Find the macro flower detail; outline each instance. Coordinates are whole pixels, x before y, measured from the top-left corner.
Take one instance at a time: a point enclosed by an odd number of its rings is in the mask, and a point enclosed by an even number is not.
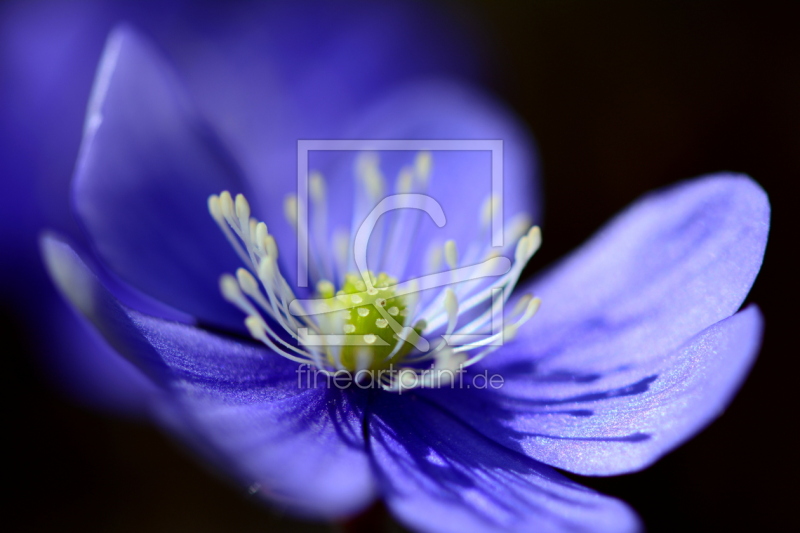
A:
[[[269,233],[266,224],[252,217],[248,201],[240,193],[234,200],[228,191],[209,197],[209,212],[246,266],[220,278],[221,294],[247,316],[245,323],[251,335],[288,360],[311,366],[328,375],[342,369],[358,375],[364,371],[378,370],[383,388],[389,390],[446,384],[454,378],[453,372],[472,366],[513,338],[517,330],[535,314],[542,301],[529,295],[519,301],[509,323],[496,332],[453,345],[455,340],[482,330],[497,317],[496,306],[506,302],[525,265],[539,248],[541,237],[539,227],[526,227],[524,214],[513,218],[507,229],[514,243],[514,264],[499,251],[475,242],[467,256],[481,261],[474,265],[460,265],[456,243],[449,239],[441,249],[432,248],[422,276],[398,284],[398,279],[382,271],[377,276],[368,270],[350,273],[348,256],[354,256],[359,269],[367,268],[367,241],[376,221],[372,211],[363,222],[356,216],[359,228],[354,234],[340,233],[336,261],[323,245],[328,239],[325,220],[314,220],[324,215],[311,212],[311,226],[319,230],[314,241],[324,249],[314,248],[309,262],[317,266],[316,299],[299,301],[279,269],[277,240]],[[397,208],[431,207],[439,225],[446,224],[440,204],[423,194],[430,172],[432,154],[418,154],[414,167],[403,167],[396,181],[398,194],[380,198],[385,185],[374,154],[362,154],[357,163],[360,183],[373,192],[379,215],[383,206],[393,204]],[[414,238],[411,228],[417,224],[394,215],[386,232],[389,236],[381,245],[387,265],[395,275],[404,272],[407,258],[395,254],[407,240]],[[312,195],[321,214],[327,212],[324,178],[317,172],[311,179]],[[491,209],[494,198],[488,197],[481,208],[481,232],[486,236],[491,230]],[[297,228],[295,196],[287,197],[287,216]],[[271,323],[297,343],[298,347],[287,342]],[[459,318],[477,309],[478,316],[468,321]],[[438,378],[424,368],[428,362],[439,373]],[[449,269],[442,271],[438,259],[443,257]],[[441,336],[435,348],[426,340]],[[325,271],[337,284],[319,276]],[[357,253],[349,254],[351,242]]]
[[[409,224],[406,209],[391,213],[363,265],[354,245],[364,217],[386,194],[361,202],[375,188],[378,163],[369,153],[340,165],[321,156],[326,178],[311,176],[310,267],[313,290],[298,284],[294,227],[301,225],[287,176],[248,174],[194,109],[175,74],[135,31],[122,28],[111,37],[99,69],[73,185],[74,207],[90,245],[84,250],[51,233],[40,244],[50,276],[71,303],[119,353],[138,367],[160,388],[152,410],[156,419],[219,469],[272,504],[306,517],[331,520],[352,516],[380,498],[405,525],[423,531],[636,531],[639,520],[625,504],[567,480],[555,467],[583,475],[613,475],[643,469],[700,430],[722,412],[744,378],[761,344],[762,318],[755,305],[739,310],[760,268],[769,228],[769,202],[760,187],[744,175],[720,174],[689,181],[653,193],[634,203],[576,252],[510,294],[526,264],[540,244],[528,139],[507,112],[461,86],[442,82],[401,89],[355,119],[343,138],[496,138],[505,141],[504,197],[495,199],[481,189],[478,154],[424,154],[398,165],[396,191],[412,194],[426,191],[447,216],[449,237],[438,243],[436,220]],[[389,362],[419,376],[432,363],[441,369],[470,363],[463,374],[474,378],[486,372],[502,376],[503,387],[439,385],[402,389],[402,378],[383,380],[380,387],[342,389],[303,381],[300,369],[307,364],[326,372],[378,369]],[[508,300],[503,345],[464,344],[464,350],[439,344],[430,334],[454,334],[487,322],[485,311],[495,300],[495,288]],[[488,264],[493,275],[435,288],[429,295],[403,289],[404,280]],[[483,211],[502,200],[508,249],[492,254],[478,237],[487,230]],[[355,334],[365,346],[298,343],[301,323],[320,334]],[[320,304],[335,317],[326,330],[317,316]],[[399,331],[384,335],[392,320]],[[414,343],[426,337],[429,350]],[[447,266],[433,268],[439,255]]]

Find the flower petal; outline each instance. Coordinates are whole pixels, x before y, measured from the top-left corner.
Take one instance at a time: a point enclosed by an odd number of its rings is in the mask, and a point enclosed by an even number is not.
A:
[[[662,357],[643,363],[632,362],[611,372],[594,372],[590,367],[580,374],[570,370],[540,374],[532,367],[526,374],[521,367],[493,369],[505,378],[502,388],[458,391],[432,391],[432,400],[441,404],[486,435],[511,448],[520,450],[539,461],[583,475],[615,475],[642,469],[693,436],[723,412],[744,380],[758,353],[763,325],[762,316],[756,307],[752,306],[704,330],[678,349]]]
[[[387,505],[407,525],[419,531],[456,532],[489,532],[634,531],[639,529],[637,518],[624,503],[598,494],[565,478],[547,466],[501,446],[466,426],[412,391],[401,396],[383,394],[377,399],[370,412],[370,448]]]
[[[285,220],[283,203],[287,195],[297,193],[297,139],[351,139],[343,128],[357,115],[400,84],[434,74],[473,77],[481,62],[473,49],[474,40],[464,38],[458,24],[430,4],[399,2],[372,3],[341,1],[333,3],[292,0],[249,5],[250,11],[222,31],[213,31],[213,46],[200,46],[181,56],[180,67],[199,106],[210,117],[247,172],[250,184],[263,203],[263,212],[257,213],[266,223],[279,244],[287,278],[292,282],[296,275],[295,229]],[[347,167],[344,182],[333,183],[328,192],[334,196],[340,188],[347,203],[352,200],[352,171]],[[330,216],[340,215],[349,230],[350,212],[337,200],[331,203]]]
[[[149,45],[129,28],[123,27],[114,31],[109,39],[97,76],[88,112],[83,143],[74,180],[73,191],[76,210],[99,255],[111,270],[136,288],[157,299],[203,320],[223,325],[241,327],[241,316],[221,298],[217,287],[220,274],[238,267],[236,258],[207,211],[207,196],[225,189],[235,193],[243,190],[237,169],[191,107],[175,76]]]
[[[736,312],[744,300],[761,266],[769,229],[770,204],[763,190],[749,178],[739,175],[719,174],[686,182],[645,196],[615,218],[585,245],[518,293],[531,292],[542,299],[542,306],[534,319],[521,329],[516,341],[499,351],[492,364],[535,361],[539,371],[546,374],[560,369],[586,373],[612,369],[668,354],[699,332]]]
[[[482,251],[492,244],[491,233],[482,230],[482,207],[493,192],[493,157],[490,149],[459,148],[458,141],[502,141],[502,192],[503,221],[507,222],[517,215],[526,214],[530,221],[539,221],[537,162],[533,139],[507,110],[486,96],[468,87],[451,81],[435,80],[404,85],[369,107],[345,129],[345,139],[434,140],[452,142],[453,149],[433,151],[429,186],[425,193],[440,203],[446,217],[445,227],[440,230],[427,214],[413,224],[404,218],[403,210],[387,214],[389,225],[399,223],[402,234],[413,235],[413,252],[392,250],[388,251],[389,263],[404,262],[406,255],[411,263],[408,277],[421,275],[426,263],[426,248],[435,242],[442,246],[446,240],[453,239],[462,254],[479,240]],[[354,152],[319,152],[309,155],[313,166],[317,155],[320,162],[315,168],[330,178],[332,184],[328,189],[333,203],[344,216],[331,220],[330,228],[358,228],[368,211],[357,213],[358,218],[351,220],[353,205],[353,189],[362,186],[354,178]],[[381,171],[387,182],[381,198],[396,193],[396,179],[401,169],[413,165],[416,150],[388,150],[378,152]],[[370,245],[370,268],[377,263],[378,247]],[[380,234],[371,242],[380,242]]]
[[[465,405],[486,405],[501,426],[513,430],[510,434],[491,424],[481,426],[486,435],[500,435],[506,445],[529,452],[533,458],[583,474],[612,474],[637,470],[649,464],[707,424],[722,410],[738,387],[757,351],[761,328],[757,310],[705,331],[738,310],[760,267],[768,232],[769,206],[765,193],[748,177],[718,175],[685,183],[646,197],[620,215],[586,245],[527,288],[544,299],[540,311],[518,336],[475,370],[501,374],[506,384],[492,396],[451,405],[473,424],[482,424]],[[685,374],[685,365],[720,365],[717,378],[702,373],[684,378],[687,397],[674,400],[673,410],[652,401],[673,418],[659,418],[642,410],[641,419],[626,413],[629,406],[636,406]],[[693,401],[691,411],[679,411],[680,404]],[[707,396],[692,396],[693,387],[707,391]],[[667,405],[669,397],[657,394]]]
[[[54,292],[46,296],[54,300],[46,306],[49,334],[39,339],[37,353],[45,373],[54,383],[72,399],[97,410],[139,418],[148,416],[153,399],[157,394],[157,387],[137,368],[114,352],[95,330]],[[36,319],[42,320],[42,306]],[[49,280],[41,279],[42,283],[49,284]]]
[[[507,109],[486,96],[466,86],[446,81],[427,81],[408,85],[393,93],[365,113],[353,127],[355,138],[421,140],[502,140],[503,162],[501,177],[503,184],[503,208],[506,221],[519,213],[526,213],[534,221],[539,221],[538,160],[532,137]],[[491,170],[488,156],[486,166],[472,168],[474,161],[456,153],[442,151],[433,153],[434,160],[429,194],[441,203],[448,218],[448,228],[468,233],[470,227],[474,231],[482,203],[491,192]],[[471,242],[467,238],[461,245]]]
[[[257,345],[212,334],[197,328],[144,315],[124,307],[107,291],[68,245],[52,237],[44,237],[42,247],[48,269],[59,288],[75,307],[92,322],[114,348],[141,368],[166,390],[166,398],[161,409],[162,419],[200,453],[252,490],[286,506],[293,512],[320,518],[338,518],[360,510],[374,498],[373,480],[362,437],[360,413],[339,390],[300,387],[298,366]]]

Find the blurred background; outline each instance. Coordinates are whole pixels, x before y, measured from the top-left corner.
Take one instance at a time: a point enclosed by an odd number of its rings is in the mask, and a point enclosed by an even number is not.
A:
[[[797,296],[797,183],[800,173],[800,3],[763,1],[602,1],[540,0],[524,2],[465,1],[442,4],[485,50],[480,59],[489,68],[481,83],[520,114],[537,138],[542,165],[545,203],[545,244],[534,263],[537,268],[553,262],[588,238],[603,222],[647,190],[720,169],[748,173],[765,188],[773,204],[772,228],[764,266],[747,301],[758,303],[766,317],[766,333],[759,361],[727,412],[700,435],[644,472],[612,478],[577,478],[582,483],[626,501],[639,512],[649,531],[789,531],[796,527],[797,435],[798,349],[794,340]],[[18,299],[3,296],[0,326],[5,348],[5,415],[7,428],[4,479],[13,531],[325,531],[322,527],[295,522],[257,506],[244,493],[209,475],[148,422],[110,416],[71,401],[53,386],[41,358],[32,357],[34,337],[54,334],[44,323],[35,329],[17,313]]]

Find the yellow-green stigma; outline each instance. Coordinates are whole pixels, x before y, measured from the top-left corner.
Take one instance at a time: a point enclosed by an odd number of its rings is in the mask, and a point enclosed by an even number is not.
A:
[[[335,354],[329,350],[327,356],[329,363],[351,371],[366,369],[378,370],[400,361],[413,349],[413,344],[400,338],[397,332],[405,326],[408,314],[406,297],[396,295],[397,279],[382,272],[376,276],[371,272],[367,272],[371,287],[357,274],[347,274],[341,289],[334,293],[335,288],[331,282],[324,280],[317,284],[317,297],[324,300],[331,313],[339,316],[339,320],[329,320],[328,323],[341,324],[341,332],[349,337],[350,341],[341,346],[339,353]],[[424,324],[417,324],[413,329],[419,335],[424,328]]]

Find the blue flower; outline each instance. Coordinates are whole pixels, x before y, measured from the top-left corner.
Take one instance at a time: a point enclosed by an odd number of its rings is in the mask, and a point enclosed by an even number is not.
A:
[[[441,81],[407,85],[347,120],[336,133],[296,130],[300,136],[370,139],[502,139],[504,148],[504,194],[493,197],[484,181],[489,163],[480,153],[422,153],[406,168],[401,154],[346,156],[321,152],[311,163],[325,174],[310,176],[309,261],[299,263],[293,226],[304,227],[302,203],[293,197],[295,170],[258,162],[271,156],[269,145],[227,144],[199,116],[171,70],[145,41],[129,29],[118,30],[109,41],[94,89],[72,191],[75,210],[91,245],[80,253],[55,234],[42,238],[42,251],[51,276],[68,299],[124,357],[138,366],[159,388],[152,407],[157,418],[211,462],[269,501],[311,518],[336,519],[353,515],[380,497],[403,523],[424,531],[631,531],[639,528],[637,517],[622,503],[572,483],[553,468],[585,475],[612,475],[641,470],[700,430],[724,409],[751,366],[761,341],[762,319],[756,306],[738,311],[761,265],[769,227],[769,204],[763,191],[748,177],[718,173],[648,195],[623,212],[578,251],[516,291],[507,304],[501,346],[475,339],[456,347],[435,342],[440,333],[474,333],[473,326],[491,324],[494,295],[507,296],[540,243],[533,189],[533,163],[527,136],[502,108],[462,86]],[[364,254],[377,271],[348,278],[358,228],[373,205],[386,196],[388,168],[397,171],[396,192],[430,195],[447,218],[446,226],[399,211],[387,215]],[[483,278],[417,297],[392,282],[438,272],[437,250],[452,273],[472,264],[507,264],[499,278]],[[368,388],[328,386],[327,375],[381,369],[389,363],[400,370]],[[323,336],[341,331],[363,340],[356,347],[298,342],[300,325]],[[503,205],[505,235],[517,237],[498,255],[488,246],[494,203]],[[436,370],[467,370],[439,384],[425,374],[431,363]],[[478,386],[477,376],[500,376],[501,387]],[[310,270],[313,289],[302,289],[297,271]],[[313,371],[323,376],[314,385],[304,377]],[[428,351],[415,342],[429,340]]]
[[[11,307],[31,325],[46,320],[54,334],[33,339],[43,368],[73,396],[95,407],[137,413],[142,409],[143,391],[150,387],[125,362],[111,356],[94,335],[87,336],[50,286],[38,255],[37,234],[46,227],[65,233],[86,247],[69,205],[69,188],[94,72],[109,31],[122,20],[136,25],[161,42],[186,79],[194,101],[236,153],[239,162],[261,176],[293,166],[294,138],[310,130],[329,135],[354,107],[375,98],[388,87],[437,71],[470,78],[478,68],[468,61],[469,44],[458,38],[458,29],[443,29],[438,11],[406,2],[386,2],[366,6],[358,2],[281,1],[277,2],[133,1],[127,2],[42,0],[4,2],[0,7],[0,74],[5,82],[0,85],[0,172],[6,193],[15,199],[0,210],[0,241],[5,251],[0,258],[0,290],[12,300]],[[42,287],[35,298],[30,298],[30,286]],[[264,145],[273,153],[262,158]]]

